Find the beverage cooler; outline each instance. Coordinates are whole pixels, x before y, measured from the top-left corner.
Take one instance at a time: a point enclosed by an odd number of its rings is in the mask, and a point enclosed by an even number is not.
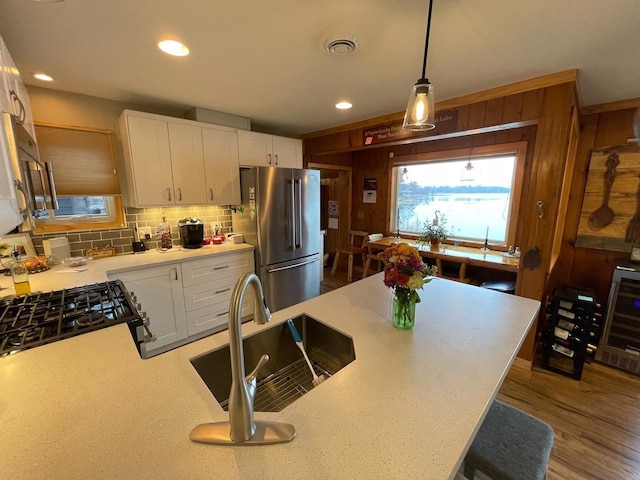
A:
[[[606,319],[603,332],[603,337],[596,355],[597,360],[624,370],[640,374],[640,264],[629,264],[618,264],[615,268],[610,291]]]

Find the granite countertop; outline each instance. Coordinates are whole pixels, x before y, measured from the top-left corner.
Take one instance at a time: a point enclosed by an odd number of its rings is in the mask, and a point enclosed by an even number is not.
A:
[[[162,253],[157,250],[150,250],[143,253],[121,255],[93,260],[89,260],[86,265],[77,267],[69,267],[61,264],[53,266],[50,270],[28,275],[32,292],[39,291],[45,292],[89,284],[107,281],[107,274],[118,273],[129,270],[197,259],[208,256],[225,254],[240,251],[253,250],[254,246],[246,244],[232,244],[210,245],[197,249],[191,249],[175,248]],[[12,280],[10,276],[0,275],[0,297],[14,293]]]
[[[190,364],[188,359],[228,342],[227,332],[222,332],[144,361],[139,358],[126,325],[115,326],[0,358],[0,422],[3,432],[0,478],[29,479],[233,478],[290,479],[298,478],[347,479],[395,478],[452,479],[539,309],[539,302],[437,278],[424,287],[414,330],[402,331],[392,328],[389,316],[391,294],[379,274],[275,313],[270,324],[259,326],[252,323],[242,325],[245,336],[304,312],[354,338],[356,360],[281,412],[254,414],[259,419],[290,422],[297,428],[297,437],[289,444],[255,447],[228,447],[199,444],[189,441],[190,429],[199,424],[228,418]]]

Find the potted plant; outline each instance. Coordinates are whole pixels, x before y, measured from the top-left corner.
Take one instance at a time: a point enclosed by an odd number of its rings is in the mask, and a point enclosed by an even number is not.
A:
[[[425,221],[421,235],[418,240],[428,242],[432,245],[435,246],[439,245],[442,241],[447,239],[449,233],[447,230],[444,215],[440,219],[436,216],[432,221]]]

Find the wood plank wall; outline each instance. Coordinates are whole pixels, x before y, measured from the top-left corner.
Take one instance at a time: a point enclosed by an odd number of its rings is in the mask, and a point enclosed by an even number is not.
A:
[[[615,251],[575,247],[579,219],[592,149],[601,147],[627,144],[627,139],[633,137],[633,123],[637,108],[627,108],[620,110],[615,110],[583,115],[580,121],[580,140],[575,161],[574,175],[566,218],[564,235],[567,239],[557,263],[552,272],[548,285],[549,290],[562,284],[594,289],[598,303],[606,306],[611,281],[615,264],[629,259],[629,254]]]
[[[488,145],[524,140],[528,142],[526,170],[521,198],[517,241],[524,253],[535,247],[540,249],[541,265],[533,269],[523,268],[518,276],[517,294],[543,301],[551,264],[551,253],[563,177],[573,112],[576,107],[576,77],[565,73],[546,80],[537,79],[436,104],[437,111],[455,108],[457,115],[456,135],[414,143],[402,142],[370,148],[363,145],[363,129],[372,125],[401,120],[403,114],[399,113],[356,124],[303,136],[305,162],[345,164],[346,155],[350,153],[350,164],[353,168],[353,205],[351,227],[368,231],[388,233],[389,215],[390,152],[396,155],[440,151],[479,145]],[[363,180],[369,177],[378,178],[378,203],[365,205],[362,201]],[[534,326],[519,355],[523,360],[532,361],[537,328]],[[539,199],[545,202],[545,217],[539,219],[536,204]]]

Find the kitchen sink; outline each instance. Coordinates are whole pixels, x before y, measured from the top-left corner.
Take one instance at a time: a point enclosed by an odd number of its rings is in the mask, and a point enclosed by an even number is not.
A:
[[[254,368],[263,354],[268,354],[270,359],[259,372],[257,392],[254,405],[254,412],[276,412],[282,410],[313,388],[312,375],[285,322],[243,338],[245,367],[249,372]],[[317,375],[324,375],[324,382],[355,359],[355,352],[352,338],[307,315],[303,314],[292,319],[301,335],[308,355]],[[229,346],[225,345],[190,359],[192,365],[224,410],[228,410],[228,402],[232,379]]]

